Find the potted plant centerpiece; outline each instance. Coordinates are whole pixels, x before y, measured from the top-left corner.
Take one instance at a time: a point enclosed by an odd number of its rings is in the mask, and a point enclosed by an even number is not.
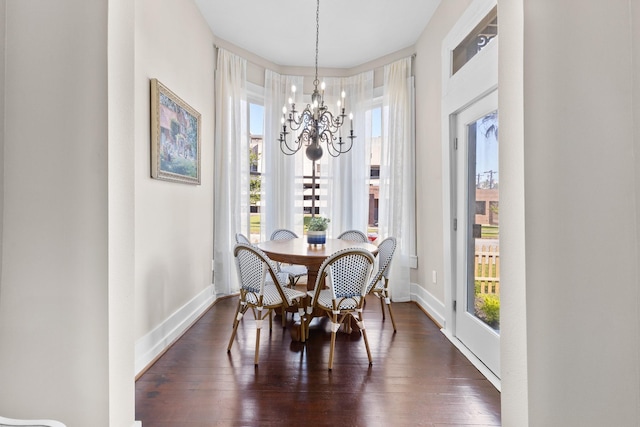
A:
[[[308,226],[307,236],[307,240],[309,244],[318,245],[318,244],[323,245],[326,243],[326,232],[330,219],[322,217],[315,216],[310,219]]]

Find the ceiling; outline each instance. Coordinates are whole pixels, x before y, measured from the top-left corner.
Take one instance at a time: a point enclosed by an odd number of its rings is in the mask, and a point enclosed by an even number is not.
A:
[[[318,66],[322,68],[352,68],[413,45],[422,33],[441,0],[321,0],[319,20],[319,51]],[[194,0],[215,35],[215,36],[281,66],[315,66],[316,0]]]

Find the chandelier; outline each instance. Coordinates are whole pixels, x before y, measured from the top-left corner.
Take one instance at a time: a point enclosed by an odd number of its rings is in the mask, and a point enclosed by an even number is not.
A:
[[[287,155],[292,155],[298,152],[303,146],[307,147],[305,151],[307,158],[315,162],[323,156],[323,149],[319,143],[323,142],[326,146],[328,152],[331,156],[336,157],[351,150],[355,136],[353,132],[353,115],[349,114],[350,124],[350,130],[344,141],[342,136],[338,134],[345,121],[345,91],[341,92],[341,100],[337,101],[338,112],[334,115],[328,108],[324,100],[325,83],[323,81],[319,91],[318,68],[319,11],[320,0],[317,0],[316,21],[315,75],[314,88],[311,98],[311,104],[307,104],[302,112],[297,111],[294,99],[289,98],[290,109],[287,118],[287,107],[283,106],[283,116],[281,120],[282,128],[279,139],[281,151]],[[295,141],[288,141],[286,136],[290,134],[286,123],[291,131],[300,131]],[[296,88],[294,84],[291,88],[293,98],[295,96]]]

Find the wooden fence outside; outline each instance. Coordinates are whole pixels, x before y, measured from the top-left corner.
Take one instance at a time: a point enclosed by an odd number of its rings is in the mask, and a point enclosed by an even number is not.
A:
[[[494,245],[487,246],[483,245],[475,248],[475,261],[474,268],[476,285],[479,285],[479,294],[491,294],[500,295],[500,268],[499,247]]]

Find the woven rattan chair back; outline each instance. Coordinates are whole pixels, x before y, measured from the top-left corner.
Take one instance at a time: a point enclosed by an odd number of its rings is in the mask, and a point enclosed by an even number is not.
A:
[[[377,256],[378,260],[378,271],[375,272],[369,285],[369,291],[381,280],[388,279],[392,259],[396,248],[397,242],[394,237],[388,237],[381,242],[378,246],[378,252]]]
[[[290,230],[286,229],[276,229],[271,235],[270,240],[288,240],[296,238],[298,238],[298,235],[294,232]]]
[[[361,231],[357,230],[347,230],[339,235],[338,238],[339,239],[357,242],[364,242],[364,243],[368,242],[368,238],[366,234]]]
[[[392,321],[394,332],[397,330],[391,304],[391,300],[389,292],[389,274],[391,267],[391,263],[397,244],[395,237],[388,237],[381,242],[378,246],[378,270],[373,276],[368,286],[368,291],[380,299],[383,320],[386,319],[384,306],[386,305]]]
[[[271,275],[274,284],[278,280],[277,271],[277,266],[259,249],[249,244],[244,243],[240,243],[235,246],[234,252],[241,288],[253,293],[258,294],[262,294],[267,274]]]
[[[341,298],[366,295],[366,285],[370,276],[372,266],[374,262],[374,257],[370,252],[364,249],[349,248],[338,252],[329,257],[326,261],[325,271],[327,284],[333,291],[334,298]],[[320,268],[320,275],[324,271]]]
[[[240,233],[236,233],[235,238],[236,239],[236,243],[244,243],[248,244],[252,243],[250,241],[244,234]]]
[[[304,265],[278,264],[278,267],[280,270],[289,274],[289,287],[295,287],[299,279],[307,275],[307,269]],[[286,229],[276,229],[271,235],[270,240],[290,240],[299,237],[296,233],[290,230]]]

